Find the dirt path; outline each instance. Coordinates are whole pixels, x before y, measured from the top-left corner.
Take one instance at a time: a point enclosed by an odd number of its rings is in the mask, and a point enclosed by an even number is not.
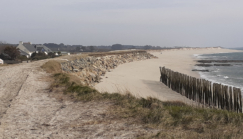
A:
[[[40,67],[46,60],[37,62],[0,67],[0,139],[10,139],[15,138],[24,139],[37,138],[56,139],[93,138],[133,138],[139,135],[153,132],[153,130],[145,129],[142,126],[130,124],[123,120],[116,120],[111,118],[105,114],[110,105],[110,102],[91,102],[85,103],[81,102],[63,101],[62,95],[58,98],[52,96],[47,89],[50,83],[42,79],[48,77],[48,74],[41,70]]]

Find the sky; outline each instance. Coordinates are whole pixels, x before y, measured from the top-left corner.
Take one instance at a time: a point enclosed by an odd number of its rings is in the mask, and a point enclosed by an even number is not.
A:
[[[4,41],[10,43],[17,43],[20,41],[36,43],[62,43],[72,45],[78,44],[86,46],[89,45],[111,45],[116,43],[130,45],[149,45],[167,47],[177,46],[204,47],[220,46],[225,47],[243,47],[243,15],[242,0],[151,0],[0,0],[0,41]]]

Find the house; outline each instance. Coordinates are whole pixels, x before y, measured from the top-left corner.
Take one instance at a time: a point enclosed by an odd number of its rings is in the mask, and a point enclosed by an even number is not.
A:
[[[0,64],[4,64],[4,62],[1,58],[0,60]]]
[[[20,55],[23,55],[27,57],[28,59],[31,55],[30,54],[25,52],[26,51],[18,50],[20,51]]]
[[[36,51],[35,47],[31,44],[31,42],[24,43],[21,41],[20,41],[18,46],[17,47],[20,51],[21,55],[25,55],[25,56],[29,57]]]
[[[27,58],[31,57],[31,56],[34,52],[39,53],[37,52],[42,52],[46,54],[46,55],[51,52],[52,52],[51,49],[50,49],[44,45],[38,45],[40,44],[35,45],[30,42],[25,42],[25,43],[21,41],[20,41],[18,46],[16,47],[19,48],[21,55],[25,55]]]
[[[42,52],[47,54],[53,51],[44,45],[35,45],[36,51],[38,52]]]

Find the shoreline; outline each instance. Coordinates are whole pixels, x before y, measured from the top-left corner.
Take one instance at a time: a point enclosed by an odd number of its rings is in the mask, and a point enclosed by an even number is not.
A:
[[[148,52],[158,57],[158,59],[151,59],[142,61],[138,61],[124,64],[121,65],[109,72],[103,77],[102,82],[94,86],[99,92],[105,92],[112,93],[117,92],[124,93],[129,92],[134,95],[138,97],[154,97],[159,99],[163,101],[180,101],[191,104],[194,103],[190,100],[173,91],[169,88],[160,82],[159,77],[160,79],[160,73],[159,68],[164,66],[174,71],[189,75],[198,78],[200,78],[199,72],[191,71],[195,64],[197,63],[194,54],[204,54],[219,53],[226,52],[224,53],[237,52],[241,52],[236,50],[223,49],[213,48],[197,48],[193,49],[182,49],[158,51],[154,52],[154,51]]]
[[[212,71],[208,72],[209,73],[205,72],[207,73],[201,72],[199,72],[200,78],[207,80],[213,83],[216,83],[228,86],[239,88],[241,89],[243,95],[243,86],[239,85],[237,82],[231,81],[227,81],[227,79],[229,75],[224,75],[222,76],[221,74],[217,77],[221,76],[222,77],[225,79],[223,81],[221,77],[221,79],[215,78],[217,76],[213,75],[212,76]],[[243,61],[241,60],[221,60],[217,59],[216,61],[223,61],[224,64],[224,61],[228,61],[225,63],[231,62],[235,62],[236,62],[236,61],[241,63]],[[242,53],[243,51],[239,51],[235,52],[225,52],[225,54],[236,53]],[[199,55],[198,54],[199,58],[198,59],[203,61],[204,59],[199,57],[201,56]],[[231,66],[233,69],[234,63],[232,66],[232,63],[230,64],[230,68]],[[214,54],[221,54],[219,53],[211,53]],[[219,69],[223,68],[224,66],[223,67],[219,67]],[[208,69],[208,67],[204,67],[207,69]],[[209,60],[208,58],[206,61]],[[228,67],[227,65],[226,67]],[[233,79],[235,79],[234,77]]]

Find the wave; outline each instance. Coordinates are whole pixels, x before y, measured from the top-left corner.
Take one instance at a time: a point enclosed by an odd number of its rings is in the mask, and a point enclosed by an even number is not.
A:
[[[207,56],[203,56],[203,54],[193,54],[194,57],[198,59],[205,59],[209,57]]]
[[[221,70],[219,69],[215,69],[217,70],[213,70],[212,72],[219,72]]]
[[[243,64],[241,63],[229,63],[233,66],[227,67],[213,67],[215,66],[210,67],[206,67],[206,69],[210,70],[210,72],[199,72],[201,78],[211,81],[213,83],[217,83],[229,86],[233,86],[236,87],[241,88],[241,89],[243,93]],[[202,54],[202,55],[197,54],[193,55],[197,58],[204,59],[223,60],[221,59],[228,60],[243,60],[243,54],[242,52],[240,53],[230,53],[206,54]]]
[[[216,83],[228,86],[232,87],[236,87],[241,89],[242,94],[243,96],[243,86],[238,86],[238,85],[231,82],[230,83],[226,83],[226,80],[225,82],[219,81],[220,80],[213,78],[216,76],[211,76],[203,74],[205,73],[200,72],[199,71],[200,78],[210,81],[212,83]],[[225,76],[223,77],[228,77],[229,76]],[[221,74],[220,76],[222,76]],[[225,79],[227,78],[223,78]]]

